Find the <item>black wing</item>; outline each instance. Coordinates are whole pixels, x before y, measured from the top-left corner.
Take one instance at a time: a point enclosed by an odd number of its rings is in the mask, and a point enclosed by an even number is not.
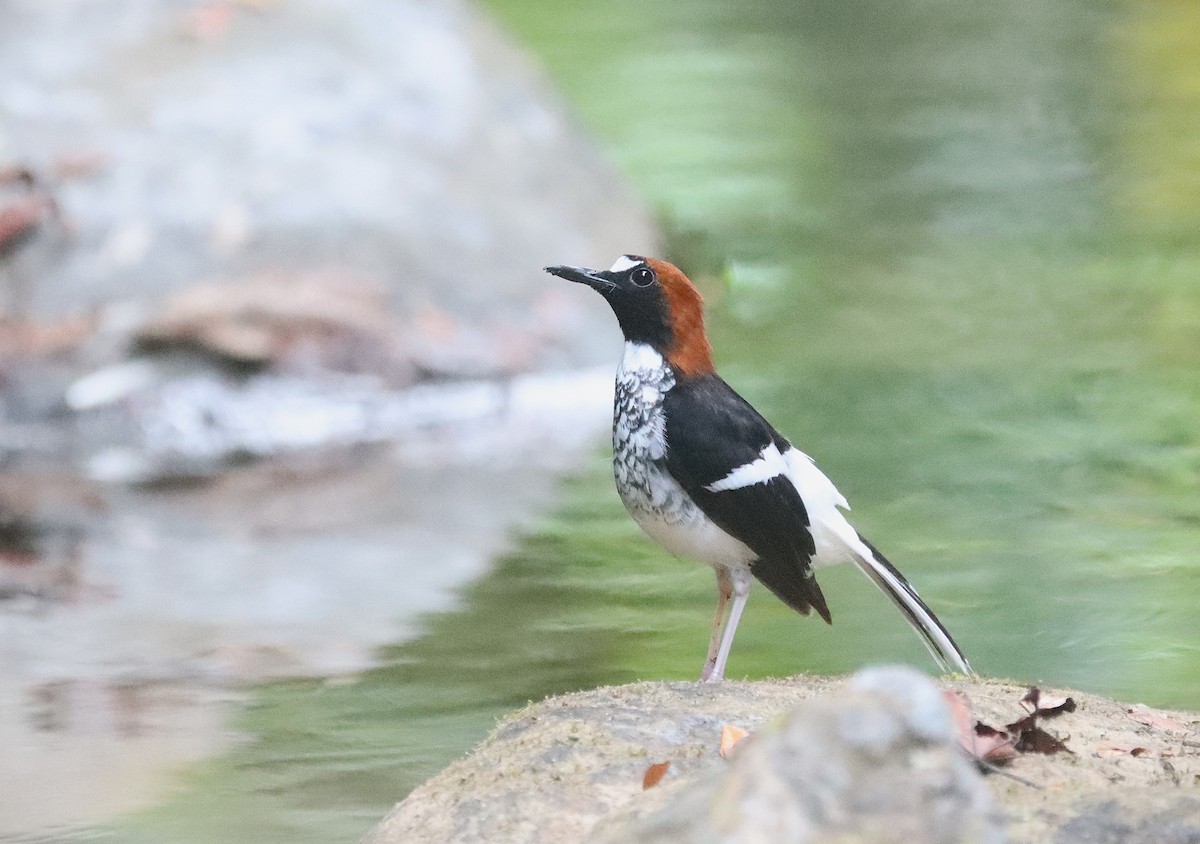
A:
[[[668,471],[715,524],[748,546],[758,557],[750,571],[782,601],[804,615],[814,608],[827,623],[832,619],[810,562],[815,552],[808,514],[799,493],[789,479],[782,475],[750,486],[714,492],[705,487],[726,477],[733,470],[756,460],[773,441],[782,453],[790,446],[754,408],[716,375],[689,378],[668,391],[664,401]]]

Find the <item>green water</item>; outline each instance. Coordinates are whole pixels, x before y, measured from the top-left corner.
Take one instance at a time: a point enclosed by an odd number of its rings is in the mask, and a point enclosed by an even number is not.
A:
[[[723,375],[821,464],[852,502],[855,524],[911,576],[982,673],[1086,689],[1152,704],[1200,708],[1200,77],[1200,8],[1191,2],[864,0],[554,4],[492,0],[491,9],[524,39],[669,226],[671,254],[699,280],[710,300],[714,344]],[[593,462],[564,486],[562,505],[485,579],[466,590],[461,611],[429,619],[429,636],[386,654],[386,665],[353,685],[287,684],[264,689],[242,725],[256,739],[186,779],[181,798],[124,826],[121,836],[135,841],[325,841],[357,838],[400,795],[482,737],[499,713],[545,694],[638,678],[694,678],[704,655],[713,601],[712,572],[670,559],[643,539],[619,507],[600,443]],[[933,667],[914,635],[865,580],[849,569],[821,573],[835,626],[799,618],[761,591],[752,598],[730,662],[730,676],[849,671],[880,659]]]

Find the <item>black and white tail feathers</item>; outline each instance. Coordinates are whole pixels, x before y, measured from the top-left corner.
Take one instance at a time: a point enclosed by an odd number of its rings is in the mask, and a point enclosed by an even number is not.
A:
[[[889,562],[870,542],[858,534],[860,541],[871,552],[870,557],[852,550],[851,556],[862,571],[898,608],[923,640],[931,654],[945,672],[953,671],[969,676],[976,676],[961,650],[945,627],[896,567]]]

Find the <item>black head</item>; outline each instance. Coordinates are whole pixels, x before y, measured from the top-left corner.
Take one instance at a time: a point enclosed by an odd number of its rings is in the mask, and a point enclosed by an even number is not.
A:
[[[633,255],[624,255],[607,271],[567,266],[549,266],[545,271],[562,278],[587,285],[598,291],[609,302],[627,341],[649,344],[662,354],[681,372],[712,372],[711,351],[704,328],[702,300],[696,288],[678,268],[665,261]]]
[[[628,341],[647,343],[663,351],[671,343],[671,331],[668,302],[654,268],[642,256],[626,255],[618,259],[609,270],[604,271],[570,266],[549,266],[544,271],[568,280],[588,285],[599,292],[610,304]]]

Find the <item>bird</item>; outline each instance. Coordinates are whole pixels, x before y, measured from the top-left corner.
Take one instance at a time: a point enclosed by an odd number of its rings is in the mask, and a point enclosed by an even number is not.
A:
[[[665,260],[629,254],[619,257],[607,271],[558,264],[544,268],[549,274],[593,288],[609,303],[624,336],[623,354],[616,374],[613,421],[613,471],[619,498],[642,530],[676,556],[695,560],[713,567],[717,584],[716,614],[700,681],[722,681],[736,631],[755,578],[801,616],[815,612],[828,624],[833,620],[816,576],[816,568],[852,561],[896,606],[923,641],[943,671],[975,676],[966,658],[949,632],[898,569],[846,520],[847,500],[808,455],[796,448],[715,372],[701,293],[681,270]]]

